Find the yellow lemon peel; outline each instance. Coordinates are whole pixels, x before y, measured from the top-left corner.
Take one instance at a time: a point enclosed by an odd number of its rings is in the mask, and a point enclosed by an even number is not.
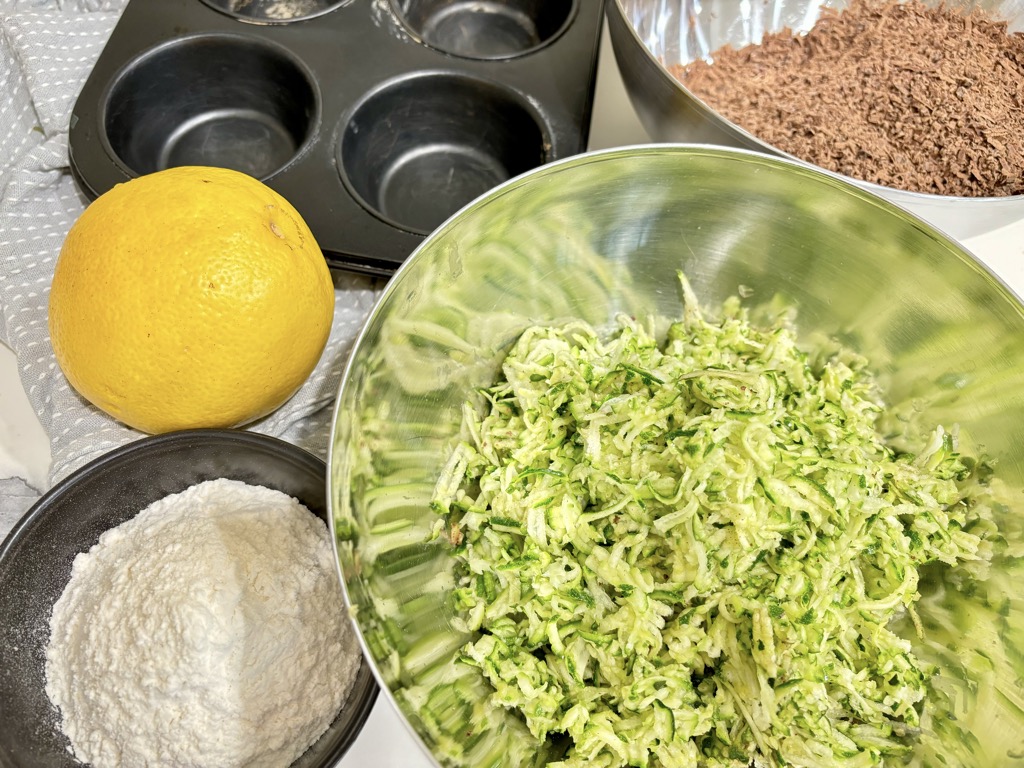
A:
[[[187,428],[242,426],[277,409],[296,392],[317,365],[331,330],[335,299],[332,277],[312,232],[291,204],[268,186],[241,172],[211,167],[176,167],[121,183],[91,203],[69,231],[56,264],[49,301],[49,329],[57,362],[75,390],[100,409],[131,427],[152,434]]]

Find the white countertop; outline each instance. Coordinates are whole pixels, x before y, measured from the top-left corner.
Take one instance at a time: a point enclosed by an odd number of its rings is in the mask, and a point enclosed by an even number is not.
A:
[[[33,412],[19,380],[16,359],[8,348],[0,346],[0,480],[18,476],[36,489],[45,487],[50,458],[48,439]],[[385,698],[381,695],[361,735],[339,765],[343,768],[370,765],[380,768],[429,768],[433,764],[424,754]],[[647,142],[648,138],[625,94],[606,35],[602,46],[590,142],[591,150]],[[963,243],[1020,295],[1024,294],[1024,220]]]

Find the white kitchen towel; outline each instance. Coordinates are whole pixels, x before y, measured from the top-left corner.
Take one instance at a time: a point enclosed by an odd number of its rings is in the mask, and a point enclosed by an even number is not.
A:
[[[88,203],[77,189],[70,174],[66,134],[73,104],[127,0],[0,0],[0,277],[0,339],[15,352],[25,392],[50,440],[52,458],[48,487],[100,454],[143,436],[105,416],[71,389],[55,362],[47,330],[47,303],[54,264],[66,233]],[[285,406],[248,429],[283,438],[322,457],[326,455],[332,407],[341,372],[353,342],[381,288],[380,282],[354,275],[336,276],[337,299],[333,330],[319,364],[305,385]],[[0,537],[5,535],[18,511],[27,508],[45,488],[31,489],[13,479],[0,477]]]

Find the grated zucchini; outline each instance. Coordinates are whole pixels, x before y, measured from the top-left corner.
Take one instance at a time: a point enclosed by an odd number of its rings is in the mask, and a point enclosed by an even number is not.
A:
[[[459,574],[453,597],[459,629],[474,634],[459,658],[489,681],[491,702],[517,712],[538,744],[568,739],[557,768],[796,766],[818,768],[904,765],[919,742],[935,665],[914,651],[924,632],[916,613],[922,569],[938,564],[983,579],[992,555],[994,528],[987,505],[972,500],[974,462],[959,455],[956,428],[934,427],[916,455],[895,450],[880,426],[885,407],[878,383],[864,358],[840,346],[804,351],[785,313],[757,326],[737,297],[725,301],[716,320],[704,317],[684,276],[680,275],[685,311],[660,343],[641,322],[622,316],[614,333],[604,334],[585,322],[527,328],[506,356],[501,378],[463,409],[464,435],[436,486],[432,507],[440,515],[434,535],[449,538]]]

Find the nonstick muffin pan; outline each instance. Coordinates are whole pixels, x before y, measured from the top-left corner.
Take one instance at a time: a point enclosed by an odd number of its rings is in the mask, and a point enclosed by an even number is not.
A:
[[[178,165],[215,165],[243,171],[268,183],[293,203],[309,224],[332,268],[389,276],[430,231],[468,202],[499,183],[539,165],[584,151],[589,127],[604,0],[130,0],[79,96],[70,121],[69,147],[72,172],[82,192],[90,199],[135,176]]]

